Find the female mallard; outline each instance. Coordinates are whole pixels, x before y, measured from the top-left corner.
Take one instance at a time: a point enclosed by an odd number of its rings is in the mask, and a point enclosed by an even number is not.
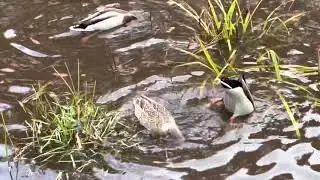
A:
[[[160,136],[169,134],[181,140],[185,140],[175,121],[173,117],[170,113],[170,112],[165,109],[165,107],[154,100],[143,95],[140,95],[133,100],[134,109],[134,113],[135,115],[138,119],[141,125],[145,127],[147,129],[153,134],[151,135],[160,135]]]
[[[73,31],[83,32],[102,31],[109,30],[126,24],[132,21],[133,20],[137,19],[134,15],[129,13],[129,12],[119,9],[115,8],[105,8],[104,10],[96,12],[96,13],[90,15],[86,18],[82,20],[77,24],[73,26],[72,25],[69,29]]]
[[[227,110],[233,114],[230,118],[230,124],[234,124],[236,117],[243,116],[247,115],[253,112],[255,108],[252,96],[249,90],[245,80],[244,75],[242,75],[238,80],[234,80],[226,78],[222,78],[220,82],[222,86],[222,87],[227,89],[225,93],[223,98],[216,98],[211,100],[211,105],[213,105],[217,103],[218,102],[223,101],[224,104]]]

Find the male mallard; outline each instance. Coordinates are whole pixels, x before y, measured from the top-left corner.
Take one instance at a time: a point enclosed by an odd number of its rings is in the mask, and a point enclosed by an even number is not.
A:
[[[225,93],[223,98],[216,98],[211,100],[211,105],[215,104],[220,101],[224,101],[223,102],[227,110],[233,114],[230,118],[230,124],[234,124],[236,117],[243,116],[247,115],[253,112],[255,108],[252,96],[249,90],[245,80],[244,75],[242,75],[238,80],[234,80],[227,78],[222,78],[220,82],[222,86],[222,87],[227,89]]]
[[[105,8],[104,10],[96,12],[96,13],[90,15],[86,18],[82,20],[77,24],[73,26],[72,25],[69,29],[73,31],[87,32],[98,31],[103,31],[112,29],[126,24],[132,21],[133,20],[137,19],[134,15],[124,10],[119,9],[115,8]]]
[[[141,125],[145,127],[147,129],[153,134],[151,135],[160,135],[160,136],[169,134],[170,135],[179,139],[180,140],[184,140],[184,138],[175,121],[173,117],[168,110],[165,109],[165,107],[154,100],[148,97],[143,95],[140,95],[133,100],[134,109],[134,113],[135,115],[138,119]]]

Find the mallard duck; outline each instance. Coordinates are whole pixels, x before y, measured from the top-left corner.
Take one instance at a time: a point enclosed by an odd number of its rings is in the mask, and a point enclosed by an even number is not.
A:
[[[246,83],[244,75],[243,75],[237,80],[235,80],[227,78],[223,78],[220,80],[220,84],[221,84],[223,88],[227,89],[224,94],[224,98],[215,98],[211,100],[211,105],[213,105],[221,101],[223,101],[225,108],[230,112],[234,114],[229,118],[230,124],[234,124],[237,117],[247,115],[253,112],[255,108],[253,99],[248,87]]]
[[[165,109],[165,107],[154,100],[144,95],[140,95],[133,100],[134,109],[134,113],[137,118],[142,126],[143,126],[151,132],[153,136],[160,135],[160,136],[167,135],[171,135],[176,138],[180,140],[184,140],[184,137],[176,124],[176,123],[173,117],[168,110]]]
[[[104,31],[112,29],[126,24],[132,21],[133,20],[137,19],[134,15],[124,10],[119,9],[115,8],[105,8],[104,10],[96,12],[96,13],[90,15],[86,18],[82,20],[77,24],[73,26],[72,25],[69,29],[73,31],[84,32],[100,31]]]

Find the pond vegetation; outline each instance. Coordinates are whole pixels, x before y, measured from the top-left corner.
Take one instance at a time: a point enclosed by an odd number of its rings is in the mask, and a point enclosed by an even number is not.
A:
[[[129,148],[136,147],[138,144],[135,137],[136,132],[132,128],[125,124],[115,111],[110,110],[106,107],[99,106],[94,102],[95,94],[95,84],[91,88],[88,83],[80,81],[80,72],[78,63],[78,73],[77,82],[75,85],[67,65],[66,68],[70,79],[68,80],[55,69],[61,79],[67,90],[61,93],[62,87],[55,87],[52,83],[40,84],[34,88],[34,93],[24,98],[19,103],[26,115],[26,119],[25,123],[28,129],[26,133],[27,137],[20,140],[16,139],[18,145],[15,154],[15,159],[20,159],[27,158],[40,165],[58,163],[64,171],[71,167],[72,169],[80,172],[86,167],[96,163],[95,156],[102,152],[116,155]]]
[[[80,69],[78,62],[76,82],[72,77],[69,68],[65,64],[68,79],[54,69],[59,76],[59,82],[63,82],[64,87],[57,87],[58,82],[38,83],[33,89],[33,93],[18,102],[26,118],[25,122],[27,126],[26,137],[21,139],[11,135],[5,127],[6,159],[10,161],[9,145],[15,145],[17,149],[14,153],[15,160],[27,159],[41,165],[59,164],[64,171],[76,171],[80,172],[93,165],[99,163],[96,157],[100,154],[112,154],[116,155],[125,153],[130,148],[138,148],[138,141],[136,129],[119,116],[120,112],[114,111],[112,106],[96,104],[95,83],[90,84],[81,80]],[[172,69],[193,67],[205,69],[207,73],[200,86],[200,91],[211,85],[216,86],[219,79],[223,77],[233,77],[249,70],[257,70],[257,72],[267,72],[272,74],[269,80],[276,86],[285,86],[299,91],[305,99],[312,101],[316,107],[320,107],[320,99],[310,92],[310,88],[291,81],[289,71],[295,71],[294,76],[320,76],[320,52],[319,56],[319,67],[314,67],[287,63],[277,54],[277,49],[270,47],[266,47],[267,41],[277,33],[288,36],[292,30],[290,26],[306,14],[290,12],[290,8],[294,0],[283,2],[267,14],[261,10],[264,0],[259,0],[253,9],[247,6],[240,5],[238,0],[223,1],[219,0],[207,0],[207,8],[197,9],[183,1],[174,2],[198,27],[187,27],[195,33],[194,38],[199,47],[195,52],[176,47],[175,49],[190,56],[191,60],[177,65]],[[286,95],[278,88],[271,88],[278,96],[293,125],[297,137],[301,137],[299,127],[294,110],[295,104],[287,101]],[[264,19],[257,18],[256,13],[263,14]],[[2,122],[5,126],[5,117],[1,113]],[[251,58],[248,62],[245,56]],[[60,178],[64,175],[59,173]]]
[[[262,46],[270,35],[283,32],[290,36],[288,25],[297,21],[305,14],[303,13],[289,13],[283,14],[281,10],[291,3],[290,8],[294,1],[287,1],[282,3],[268,14],[264,20],[258,19],[256,20],[254,15],[261,10],[261,5],[264,0],[258,1],[254,9],[251,12],[250,7],[241,7],[238,0],[234,0],[225,2],[220,0],[208,0],[208,7],[202,9],[198,12],[185,2],[173,2],[191,18],[199,24],[197,29],[190,27],[195,33],[195,38],[198,43],[200,48],[196,51],[192,52],[177,48],[177,50],[181,51],[193,57],[197,61],[188,62],[177,65],[176,68],[188,66],[198,66],[202,67],[210,72],[210,76],[201,83],[203,88],[209,80],[213,85],[217,85],[217,80],[222,76],[234,76],[245,70],[258,69],[263,72],[267,71],[275,73],[275,81],[301,90],[308,94],[316,103],[319,99],[315,98],[305,87],[287,80],[282,77],[283,71],[289,68],[294,69],[300,73],[311,76],[318,75],[317,68],[299,65],[284,65],[274,49]],[[298,127],[297,122],[284,96],[278,90],[277,93],[295,128],[297,136],[300,137],[300,133]],[[256,58],[256,65],[252,66],[244,66],[243,52],[250,53],[245,55]],[[226,51],[223,49],[229,49]]]

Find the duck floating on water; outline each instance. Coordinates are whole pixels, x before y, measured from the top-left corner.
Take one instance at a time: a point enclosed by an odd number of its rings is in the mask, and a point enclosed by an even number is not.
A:
[[[84,32],[101,31],[111,30],[112,29],[126,24],[132,21],[133,20],[138,19],[135,16],[127,11],[121,9],[113,8],[105,8],[104,10],[96,12],[95,13],[90,15],[86,18],[82,20],[75,25],[68,28],[72,31]]]
[[[254,110],[255,108],[253,99],[245,80],[244,74],[237,80],[235,80],[227,78],[222,78],[220,81],[221,86],[226,89],[225,93],[223,98],[215,98],[211,100],[211,105],[213,105],[221,101],[223,101],[225,108],[230,112],[234,114],[229,118],[230,124],[234,124],[237,117],[243,116],[251,114]]]
[[[129,12],[121,9],[120,9],[112,7],[104,7],[101,9],[97,9],[95,13],[91,14],[74,25],[69,27],[70,31],[55,35],[49,37],[49,39],[58,39],[67,37],[71,37],[80,35],[84,33],[93,33],[82,39],[83,42],[85,42],[90,38],[97,34],[97,33],[105,31],[112,30],[119,27],[127,25],[130,22],[137,19],[138,18]]]
[[[184,137],[176,124],[174,117],[171,114],[165,107],[154,100],[144,95],[140,95],[133,100],[134,109],[134,113],[136,117],[137,117],[141,125],[145,127],[147,129],[155,136],[160,135],[158,136],[170,135],[178,139],[179,140],[184,141]]]

